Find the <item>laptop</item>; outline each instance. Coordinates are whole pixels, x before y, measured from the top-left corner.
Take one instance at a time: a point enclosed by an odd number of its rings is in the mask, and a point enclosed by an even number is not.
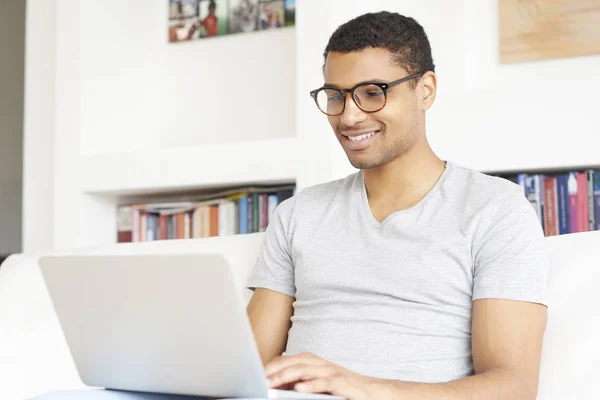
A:
[[[269,389],[260,357],[246,312],[246,301],[227,260],[220,254],[164,255],[56,255],[40,257],[39,265],[69,349],[82,382],[89,386],[116,390],[226,398],[341,399],[334,396]]]

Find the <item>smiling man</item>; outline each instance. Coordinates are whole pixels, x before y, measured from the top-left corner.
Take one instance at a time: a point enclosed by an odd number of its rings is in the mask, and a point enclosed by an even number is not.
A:
[[[268,228],[262,252],[247,285],[255,291],[247,310],[271,387],[332,394],[352,399],[474,399],[536,399],[542,344],[546,321],[546,292],[549,267],[541,224],[519,186],[503,179],[488,176],[439,158],[431,149],[426,136],[426,113],[436,98],[437,80],[429,43],[423,28],[413,19],[392,12],[364,14],[339,27],[332,35],[324,53],[324,86],[310,92],[318,109],[327,118],[350,163],[360,171],[342,179],[308,188],[279,206]]]

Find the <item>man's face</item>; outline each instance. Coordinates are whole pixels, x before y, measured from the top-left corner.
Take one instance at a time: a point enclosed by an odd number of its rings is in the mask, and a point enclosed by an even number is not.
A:
[[[375,168],[391,161],[408,151],[419,137],[420,125],[424,123],[423,103],[417,97],[424,92],[418,88],[412,89],[409,82],[404,82],[389,89],[387,93],[387,101],[384,108],[374,113],[366,113],[360,109],[348,94],[344,112],[340,115],[327,117],[351,164],[356,168],[363,169]],[[405,70],[392,62],[389,51],[378,48],[369,48],[364,50],[348,53],[330,52],[325,63],[325,83],[347,89],[361,82],[370,81],[391,82],[409,75]],[[359,135],[372,134],[369,138],[357,139]]]

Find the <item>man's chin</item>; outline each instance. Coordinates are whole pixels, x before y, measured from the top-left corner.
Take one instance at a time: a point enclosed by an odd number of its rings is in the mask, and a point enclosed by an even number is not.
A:
[[[379,166],[380,165],[373,160],[363,159],[365,158],[360,159],[355,157],[348,157],[348,159],[350,163],[354,168],[364,170],[364,169],[368,169],[375,168]]]

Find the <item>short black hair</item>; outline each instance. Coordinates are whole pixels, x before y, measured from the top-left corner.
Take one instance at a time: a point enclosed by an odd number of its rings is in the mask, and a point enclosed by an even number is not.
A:
[[[436,72],[429,41],[423,27],[413,18],[386,11],[375,13],[367,13],[350,20],[337,28],[330,38],[323,55],[325,64],[329,52],[339,52],[346,53],[362,50],[366,48],[382,48],[388,50],[393,56],[395,62],[410,74],[420,72],[430,71]]]

